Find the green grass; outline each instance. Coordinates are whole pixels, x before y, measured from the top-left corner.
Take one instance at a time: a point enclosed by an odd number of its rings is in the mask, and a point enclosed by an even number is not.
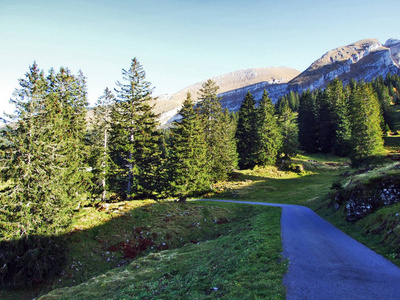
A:
[[[400,203],[385,207],[354,223],[346,222],[346,213],[343,205],[337,212],[333,207],[329,205],[330,200],[326,197],[322,197],[314,200],[309,206],[314,210],[322,217],[347,234],[388,259],[400,267],[400,221],[399,217],[400,209]]]
[[[285,299],[285,293],[282,280],[288,262],[282,260],[282,251],[280,231],[280,209],[224,203],[207,202],[182,204],[174,202],[132,201],[112,204],[99,208],[85,208],[77,214],[66,238],[71,242],[70,257],[63,275],[35,291],[9,292],[0,291],[0,299],[29,299],[43,294],[42,299],[174,299],[178,298],[193,299]],[[333,212],[324,196],[330,192],[332,183],[338,180],[340,174],[350,169],[348,160],[327,155],[299,156],[291,163],[302,166],[303,172],[295,172],[276,167],[256,167],[252,170],[236,171],[232,180],[216,184],[207,196],[212,198],[306,205],[312,207],[321,215],[346,232],[384,254],[388,257],[396,255],[393,249],[382,250],[378,237],[365,235],[369,223],[360,229],[345,221],[343,211]],[[153,243],[134,258],[127,258],[119,244],[150,237]]]
[[[122,299],[134,294],[136,299],[160,298],[173,299],[177,294],[199,299],[217,297],[284,299],[284,291],[282,277],[286,270],[286,263],[281,256],[282,251],[280,229],[280,209],[248,206],[233,204],[200,202],[183,204],[175,202],[132,201],[110,204],[98,208],[86,207],[77,214],[69,231],[65,236],[69,241],[70,247],[68,262],[62,274],[52,282],[45,282],[33,289],[11,290],[0,290],[0,299],[33,299],[54,289],[55,298],[96,299],[111,298]],[[138,245],[140,240],[152,240],[150,244],[134,258],[129,258],[119,245]],[[117,294],[114,290],[115,284],[118,288],[123,294]],[[219,289],[211,292],[215,286]],[[114,278],[112,284],[108,281]]]
[[[217,203],[202,203],[201,205],[188,203],[186,207],[198,208],[203,212],[221,209],[235,214],[240,213],[241,217],[223,224],[214,225],[221,228],[219,237],[208,240],[204,240],[196,244],[189,243],[177,249],[149,254],[136,260],[128,266],[114,269],[77,286],[55,290],[39,299],[177,299],[181,298],[190,299],[212,299],[216,298],[231,299],[285,299],[285,291],[282,284],[282,277],[286,270],[286,261],[282,261],[281,254],[282,250],[280,236],[280,209]],[[203,210],[204,206],[211,209]]]
[[[238,171],[235,175],[234,179],[228,182],[222,182],[215,186],[215,192],[207,196],[222,199],[235,199],[247,201],[257,201],[266,202],[305,205],[309,201],[318,196],[329,192],[332,184],[336,179],[339,174],[349,169],[347,160],[330,156],[315,155],[317,156],[299,156],[293,160],[294,163],[303,165],[305,170],[300,173],[282,170],[274,166],[270,166],[263,168],[256,167],[252,170]]]
[[[385,146],[390,150],[398,151],[400,148],[400,105],[392,105],[392,115],[394,123],[394,128],[392,128],[392,133],[385,137]]]

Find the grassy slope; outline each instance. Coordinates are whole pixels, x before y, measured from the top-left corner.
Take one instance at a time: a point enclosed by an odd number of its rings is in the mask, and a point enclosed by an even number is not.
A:
[[[119,297],[131,295],[139,299],[158,297],[172,298],[184,295],[197,298],[229,297],[238,298],[284,298],[284,288],[281,281],[286,269],[285,262],[281,262],[280,209],[260,207],[246,207],[242,205],[191,203],[187,204],[183,210],[178,203],[159,203],[149,207],[123,208],[133,215],[127,219],[125,212],[121,226],[116,217],[99,227],[95,226],[88,230],[85,226],[93,226],[91,219],[98,218],[97,214],[84,213],[81,217],[88,225],[81,225],[75,221],[77,231],[73,235],[72,257],[68,271],[56,286],[74,285],[96,275],[101,275],[96,279],[91,279],[85,284],[52,292],[50,295],[63,296],[68,299],[74,295],[79,299],[97,297],[107,298],[116,293],[112,286],[121,281]],[[300,174],[280,170],[276,167],[258,168],[237,173],[234,180],[217,185],[211,197],[257,201],[305,204],[317,194],[328,191],[340,168],[324,164],[331,158],[324,156],[309,157],[299,156],[296,163],[305,165],[308,170]],[[156,242],[159,246],[162,237],[170,236],[169,244],[176,249],[149,255],[135,260],[130,264],[106,273],[107,267],[106,259],[115,263],[107,262],[114,267],[121,261],[121,257],[115,257],[116,253],[105,254],[104,245],[111,245],[117,241],[113,236],[127,237],[125,233],[127,222],[132,222],[131,226],[152,228],[147,231],[159,233]],[[187,226],[198,222],[202,231],[188,231]],[[218,225],[213,220],[230,219],[229,223]],[[223,237],[216,238],[220,233],[224,225],[226,229]],[[187,246],[193,239],[201,244]],[[192,211],[189,216],[180,216],[184,211]],[[103,242],[104,246],[95,248],[99,240]],[[85,271],[74,272],[74,267]],[[215,287],[219,289],[210,293],[210,289]],[[267,261],[266,265],[256,263]],[[119,233],[114,231],[121,227]],[[225,263],[215,265],[219,261]],[[140,264],[139,268],[131,268]],[[108,279],[114,282],[108,284]],[[111,212],[117,208],[110,208]],[[163,213],[159,210],[168,210]],[[336,164],[337,159],[332,158]]]
[[[134,201],[113,204],[106,209],[85,208],[74,218],[70,233],[66,235],[71,247],[69,261],[62,275],[52,283],[47,282],[33,290],[25,289],[18,291],[0,290],[0,299],[32,299],[51,290],[55,289],[48,297],[70,299],[99,299],[133,297],[137,299],[161,298],[170,299],[183,295],[187,298],[194,297],[198,299],[219,297],[284,299],[285,291],[281,281],[286,269],[286,263],[281,256],[282,249],[280,231],[280,209],[217,203],[191,203],[183,204],[171,202]],[[127,242],[135,244],[144,239],[152,240],[152,244],[145,249],[134,259],[125,257],[123,249],[114,246]]]
[[[304,205],[319,195],[329,192],[330,187],[338,175],[348,168],[348,161],[347,160],[325,155],[318,155],[308,156],[298,155],[293,161],[296,165],[304,165],[305,171],[300,173],[288,171],[283,171],[274,166],[262,168],[257,167],[252,170],[241,171],[237,173],[233,181],[221,183],[216,186],[217,191],[211,196],[223,199],[235,199],[276,203],[297,204]]]
[[[191,209],[197,210],[201,216],[200,225],[196,225],[192,228],[203,227],[208,233],[209,240],[203,240],[207,235],[199,236],[199,243],[187,243],[182,247],[175,249],[152,253],[135,260],[129,265],[109,271],[78,286],[55,290],[40,299],[122,299],[126,298],[145,299],[175,299],[184,297],[186,299],[239,298],[253,299],[257,298],[270,299],[285,299],[285,293],[282,283],[282,277],[286,269],[286,262],[281,260],[280,219],[280,209],[213,203],[189,204],[184,205],[184,211]],[[220,222],[209,214],[220,209],[224,212]],[[206,224],[208,217],[213,224]],[[168,223],[174,223],[173,219]],[[214,226],[214,230],[209,229]]]

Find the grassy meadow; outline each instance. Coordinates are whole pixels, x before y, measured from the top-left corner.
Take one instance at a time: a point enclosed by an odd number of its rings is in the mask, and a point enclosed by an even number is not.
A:
[[[281,208],[210,202],[189,202],[185,204],[172,201],[153,202],[149,200],[101,204],[95,207],[85,207],[75,217],[71,226],[65,234],[70,246],[68,262],[60,276],[51,282],[44,282],[34,289],[12,290],[0,290],[0,299],[125,299],[215,299],[285,299],[285,289],[282,282],[288,263],[282,256],[280,225]],[[236,171],[230,180],[216,184],[206,198],[293,204],[308,206],[339,228],[400,266],[400,260],[397,233],[400,237],[400,203],[386,207],[355,223],[347,223],[343,209],[334,210],[327,195],[332,192],[332,184],[345,177],[339,175],[348,172],[365,180],[372,176],[381,176],[386,170],[380,169],[360,175],[355,175],[358,170],[351,169],[349,160],[327,155],[309,155],[299,155],[288,164]],[[386,158],[382,160],[382,168],[400,151],[400,135],[393,134],[386,138]],[[396,107],[396,117],[400,117],[400,110]],[[387,237],[390,230],[396,233]]]
[[[74,217],[73,224],[65,236],[70,245],[69,260],[61,276],[52,282],[45,282],[34,290],[0,291],[0,298],[17,299],[31,299],[40,295],[45,299],[148,299],[152,298],[171,299],[184,296],[189,299],[211,299],[215,298],[238,299],[285,299],[285,290],[281,281],[287,269],[287,263],[282,256],[280,225],[280,208],[209,202],[189,202],[185,204],[172,201],[130,201],[105,204],[95,207],[85,207]],[[303,172],[294,172],[289,169],[272,166],[263,168],[257,167],[252,170],[236,171],[232,179],[215,185],[212,192],[204,196],[212,198],[298,204],[306,204],[319,195],[327,192],[339,173],[349,168],[346,160],[317,155],[312,157],[299,155],[292,163],[305,166]]]

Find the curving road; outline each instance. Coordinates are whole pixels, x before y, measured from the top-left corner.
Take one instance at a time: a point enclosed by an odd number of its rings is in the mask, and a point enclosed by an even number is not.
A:
[[[352,299],[360,299],[364,300],[373,299],[391,300],[400,299],[400,268],[347,235],[320,217],[310,209],[302,206],[256,202],[200,199],[203,201],[214,201],[282,207],[281,227],[282,241],[284,250],[283,255],[290,260],[288,273],[284,276],[284,283],[287,289],[287,299],[333,299],[337,300]]]

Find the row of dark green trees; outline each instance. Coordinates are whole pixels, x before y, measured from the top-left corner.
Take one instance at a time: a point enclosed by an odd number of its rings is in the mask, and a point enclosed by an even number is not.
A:
[[[398,91],[400,83],[398,75],[388,75],[386,79],[379,77],[370,83],[350,81],[345,87],[340,80],[335,79],[323,90],[307,91],[301,95],[299,100],[298,115],[299,141],[301,149],[309,153],[333,153],[339,156],[351,156],[353,163],[361,163],[383,151],[383,136],[392,129],[394,125],[391,112],[391,103],[399,102]]]
[[[146,79],[145,72],[137,59],[132,59],[129,69],[122,69],[122,78],[114,92],[106,88],[93,110],[92,116],[88,119],[86,79],[81,72],[74,76],[68,69],[50,70],[47,75],[34,63],[23,79],[19,80],[20,88],[14,92],[15,115],[5,116],[7,125],[1,130],[0,151],[0,169],[2,188],[0,192],[0,278],[4,285],[32,284],[61,271],[65,248],[64,239],[56,238],[68,228],[72,215],[83,205],[111,199],[135,199],[177,197],[184,202],[188,196],[209,190],[212,183],[227,179],[237,166],[244,169],[260,165],[274,165],[279,157],[288,158],[295,155],[299,149],[311,152],[331,152],[344,156],[349,155],[359,160],[378,153],[382,148],[382,134],[393,122],[390,118],[389,105],[398,95],[400,79],[389,75],[384,81],[381,77],[369,84],[352,82],[346,87],[336,79],[326,89],[299,95],[292,92],[274,106],[266,91],[258,102],[249,92],[245,97],[238,113],[230,113],[222,108],[217,94],[218,86],[211,80],[206,81],[199,93],[197,102],[188,94],[179,113],[181,118],[168,129],[161,129],[154,107],[151,84]]]

